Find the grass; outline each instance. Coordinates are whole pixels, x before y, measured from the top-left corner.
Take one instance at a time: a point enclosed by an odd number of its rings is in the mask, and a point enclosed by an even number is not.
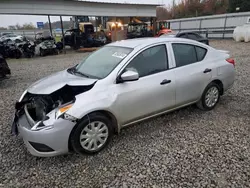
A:
[[[61,42],[61,36],[55,36],[55,41],[57,42]]]

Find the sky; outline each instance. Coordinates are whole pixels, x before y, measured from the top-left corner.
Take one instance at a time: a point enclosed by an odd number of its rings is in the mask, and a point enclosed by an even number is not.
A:
[[[24,23],[28,23],[32,22],[36,27],[36,22],[44,22],[44,23],[48,21],[48,17],[46,16],[39,16],[21,15],[0,15],[0,27],[7,27],[10,25],[15,25],[18,23],[19,25],[23,25]],[[162,4],[162,3],[167,5],[173,1],[171,0],[147,0],[147,3],[158,3]],[[122,0],[91,0],[92,1],[99,2],[97,1],[104,2],[102,1],[111,2],[117,2]],[[58,21],[60,20],[59,16],[51,16],[51,22]],[[132,3],[137,1],[138,3],[138,0],[123,0],[125,2]],[[65,16],[61,18],[64,19],[62,20],[69,21],[70,19],[70,17]]]

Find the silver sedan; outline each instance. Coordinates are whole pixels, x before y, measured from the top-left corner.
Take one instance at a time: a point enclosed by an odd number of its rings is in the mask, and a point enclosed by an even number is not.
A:
[[[80,153],[94,154],[102,150],[108,143],[114,133],[119,133],[122,128],[149,118],[181,108],[188,105],[195,104],[202,110],[213,110],[221,97],[233,84],[235,79],[235,62],[226,51],[218,50],[204,44],[186,39],[174,38],[144,38],[116,42],[105,46],[91,54],[75,66],[54,74],[38,81],[29,87],[23,94],[15,106],[16,110],[12,128],[12,134],[20,134],[31,154],[44,157],[59,155],[74,151]]]

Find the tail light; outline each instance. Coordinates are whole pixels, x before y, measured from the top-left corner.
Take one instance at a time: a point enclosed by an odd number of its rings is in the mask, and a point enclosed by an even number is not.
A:
[[[226,59],[227,62],[233,64],[234,68],[235,66],[235,60],[233,58],[230,58]]]

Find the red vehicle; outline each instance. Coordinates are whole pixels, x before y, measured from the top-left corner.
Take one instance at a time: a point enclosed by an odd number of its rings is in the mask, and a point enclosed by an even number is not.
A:
[[[172,30],[170,28],[170,23],[166,21],[168,20],[159,20],[161,21],[157,21],[156,30],[156,37],[158,37],[164,34],[172,33]]]

